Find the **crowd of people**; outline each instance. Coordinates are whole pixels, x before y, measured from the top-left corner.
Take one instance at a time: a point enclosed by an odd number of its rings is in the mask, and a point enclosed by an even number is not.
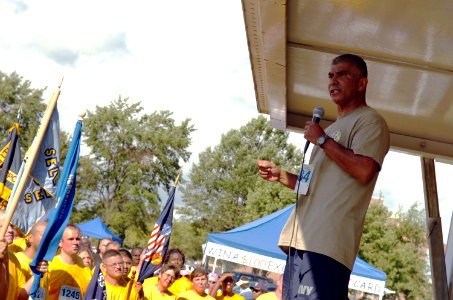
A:
[[[234,284],[232,273],[225,273],[220,276],[216,273],[208,273],[205,269],[198,267],[191,272],[184,271],[185,257],[184,253],[178,249],[169,249],[158,272],[152,277],[145,279],[143,283],[137,282],[143,248],[123,249],[119,243],[108,238],[101,239],[97,250],[92,247],[89,239],[82,235],[78,227],[70,224],[65,229],[56,255],[51,262],[41,261],[36,269],[43,273],[36,299],[64,300],[83,299],[97,266],[102,272],[105,281],[106,299],[111,300],[127,299],[132,300],[142,299],[189,300],[203,299],[210,300],[254,300],[260,296],[259,300],[281,299],[281,279],[276,291],[267,293],[267,288],[262,283],[247,289],[253,290],[251,299],[241,291],[237,293],[233,292]],[[14,227],[10,224],[4,239],[0,241],[1,278],[0,283],[0,299],[12,300],[21,299],[28,299],[34,277],[29,265],[35,255],[48,222],[37,222],[25,237],[14,239]],[[0,222],[4,216],[0,211]]]

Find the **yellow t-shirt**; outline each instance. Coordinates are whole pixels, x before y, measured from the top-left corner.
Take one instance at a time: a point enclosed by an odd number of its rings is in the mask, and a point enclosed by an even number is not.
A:
[[[154,277],[146,279],[145,279],[142,285],[145,300],[175,300],[176,298],[172,293],[167,291],[167,292],[162,293],[158,290],[157,285],[157,284],[152,282]]]
[[[25,277],[20,270],[20,264],[18,260],[12,251],[8,251],[8,257],[9,279],[8,294],[6,300],[13,300],[17,299],[21,292],[26,282]]]
[[[15,254],[20,264],[20,269],[23,274],[24,274],[26,281],[33,276],[32,272],[29,265],[31,263],[32,259],[27,256],[26,256],[24,252],[17,252]]]
[[[234,294],[231,296],[229,296],[221,294],[219,295],[217,295],[215,299],[218,300],[244,300],[246,299],[242,296],[238,294]]]
[[[26,242],[24,237],[19,237],[21,238],[14,239],[13,241],[8,247],[9,250],[14,253],[21,252],[25,250],[27,246],[26,247]]]
[[[177,297],[180,293],[185,291],[192,290],[192,282],[187,278],[183,276],[181,276],[181,277],[175,280],[168,289],[169,292]],[[154,276],[150,278],[149,278],[144,281],[145,283],[148,279],[149,281],[148,285],[149,284],[150,286],[155,285],[153,286],[157,285],[158,280],[158,276]]]
[[[90,269],[84,265],[82,259],[77,256],[77,260],[75,264],[70,265],[63,262],[59,256],[55,256],[53,260],[49,264],[48,271],[46,274],[43,287],[46,287],[46,300],[57,300],[61,297],[66,300],[72,299],[77,300],[81,300],[88,286],[92,276]]]
[[[275,292],[268,292],[266,293],[261,295],[257,297],[257,300],[279,300],[279,297],[278,299]]]
[[[122,300],[126,299],[133,300],[139,300],[139,297],[137,291],[133,282],[128,283],[130,282],[123,284],[125,285],[118,285],[118,286],[110,284],[106,279],[105,283],[107,295],[107,300]],[[129,287],[130,285],[130,291],[129,298],[127,298],[127,296]]]
[[[129,271],[128,278],[130,279],[134,270],[136,271],[135,278],[134,276],[134,280],[137,280],[138,276],[138,271],[140,270],[137,270],[137,266],[131,266],[130,273]]]
[[[205,295],[200,295],[196,292],[192,290],[188,291],[185,291],[179,294],[179,295],[177,298],[177,300],[182,300],[186,299],[189,300],[215,300],[215,298],[205,293],[203,294]]]

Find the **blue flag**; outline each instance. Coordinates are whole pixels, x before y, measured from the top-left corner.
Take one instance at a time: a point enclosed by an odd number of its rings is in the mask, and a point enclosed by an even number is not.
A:
[[[11,222],[20,229],[23,233],[27,233],[32,226],[46,213],[47,213],[55,206],[56,200],[57,185],[60,177],[60,152],[59,139],[60,131],[58,111],[56,107],[53,112],[49,123],[37,153],[29,178],[26,179],[25,188],[18,202]],[[15,184],[17,184],[21,179],[18,179]],[[33,146],[29,149],[34,150]]]
[[[15,123],[9,130],[9,135],[5,142],[0,150],[0,209],[5,210],[9,199],[16,181],[21,164],[20,144],[18,130],[19,132],[19,124]]]
[[[160,268],[167,252],[170,240],[170,236],[172,229],[173,215],[175,192],[176,188],[172,186],[168,200],[159,217],[154,227],[148,242],[145,252],[142,265],[139,274],[138,281],[142,283],[147,278],[153,276],[155,271]]]
[[[57,202],[54,208],[48,213],[48,224],[44,233],[40,244],[34,259],[29,265],[34,275],[34,279],[30,294],[33,300],[39,297],[38,293],[40,281],[42,274],[35,269],[38,264],[41,260],[51,261],[55,255],[58,248],[58,245],[62,238],[63,233],[69,220],[72,209],[76,185],[76,172],[79,156],[81,140],[81,133],[82,123],[80,119],[76,125],[74,132],[72,141],[67,154],[63,168],[62,176],[58,182],[57,195]]]
[[[107,299],[106,294],[105,283],[105,279],[102,272],[100,270],[100,265],[99,263],[96,267],[95,271],[87,289],[84,296],[83,300],[105,300]]]

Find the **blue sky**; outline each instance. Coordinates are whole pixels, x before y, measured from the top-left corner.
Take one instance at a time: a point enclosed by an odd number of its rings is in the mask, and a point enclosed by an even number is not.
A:
[[[197,130],[193,135],[192,157],[185,170],[196,161],[200,152],[219,143],[221,134],[245,124],[252,118],[258,116],[244,28],[242,7],[240,0],[148,1],[129,0],[99,1],[58,1],[42,0],[38,1],[0,0],[0,19],[3,25],[0,29],[0,70],[7,73],[15,71],[26,79],[31,81],[34,88],[48,87],[44,99],[48,99],[63,75],[64,81],[58,106],[63,129],[71,133],[78,114],[86,110],[94,110],[96,105],[103,106],[108,104],[119,96],[128,97],[135,102],[140,101],[148,114],[158,110],[170,110],[178,122],[189,117]],[[424,203],[423,187],[418,157],[392,151],[387,157],[376,187],[375,197],[381,192],[388,207],[395,211],[400,206],[407,208],[415,202]],[[447,235],[451,216],[453,192],[448,180],[453,170],[451,165],[436,163],[437,179],[444,240]],[[291,141],[303,147],[305,141],[301,134],[291,134]]]

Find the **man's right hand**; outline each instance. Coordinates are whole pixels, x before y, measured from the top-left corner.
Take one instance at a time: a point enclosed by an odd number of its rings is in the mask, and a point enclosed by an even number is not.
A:
[[[258,160],[257,162],[259,169],[259,176],[265,180],[274,182],[278,182],[287,187],[291,189],[294,189],[296,185],[298,176],[295,174],[286,171],[277,166],[276,164],[266,160]]]
[[[260,177],[266,180],[271,181],[277,182],[281,179],[280,178],[281,169],[271,162],[266,160],[258,160],[257,162],[259,169],[259,173]]]

